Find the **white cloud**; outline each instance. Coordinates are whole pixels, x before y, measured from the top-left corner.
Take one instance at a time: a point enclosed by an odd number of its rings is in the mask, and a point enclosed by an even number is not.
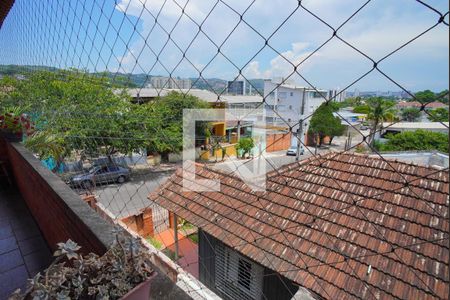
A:
[[[381,58],[418,34],[436,22],[434,13],[411,1],[399,0],[395,2],[383,0],[374,3],[370,3],[339,31],[339,36],[376,60]],[[154,24],[154,16],[160,12],[158,21],[168,32],[172,29],[182,12],[180,6],[185,8],[184,12],[201,25],[204,20],[202,29],[218,46],[224,41],[239,20],[238,16],[223,3],[242,13],[252,1],[248,0],[224,0],[218,4],[209,16],[210,10],[214,7],[215,1],[193,0],[167,0],[164,6],[164,0],[121,0],[115,8],[120,11],[126,11],[130,15],[141,18],[143,36],[147,35]],[[331,35],[332,31],[305,11],[300,8],[269,42],[282,53],[281,57],[270,51],[258,55],[245,68],[244,75],[249,78],[261,78],[284,77],[292,73],[293,67],[286,59],[296,65],[305,59],[327,38]],[[323,87],[344,86],[370,68],[372,64],[362,56],[338,40],[336,38],[302,64],[299,71],[316,84]],[[403,69],[406,64],[428,59],[441,60],[444,67],[448,62],[448,32],[444,30],[435,29],[400,52],[390,63],[398,63],[397,70]],[[297,0],[262,0],[257,2],[244,14],[244,19],[266,37],[277,28],[296,7]],[[256,52],[263,39],[242,23],[222,48],[231,59],[240,67]],[[345,5],[339,0],[305,0],[303,4],[327,22],[336,27],[349,17],[353,12],[366,1],[360,0],[345,1]],[[186,54],[196,67],[200,69],[207,65],[218,50],[201,32],[200,35]],[[149,71],[155,63],[156,57],[145,45],[143,41],[138,39],[131,45],[131,49],[123,58],[123,68],[128,71],[134,66],[135,60],[132,53],[139,53],[144,48],[139,64]],[[184,14],[170,37],[184,50],[198,32],[198,27]],[[237,75],[237,69],[220,56],[208,67],[204,74],[225,78]],[[160,62],[171,71],[183,58],[183,53],[170,41],[160,57]],[[155,28],[149,36],[148,43],[157,54],[165,44],[168,37],[160,28]],[[174,76],[195,76],[199,74],[185,59],[182,64],[175,72]],[[417,86],[421,74],[415,73],[399,72],[400,79]],[[161,65],[157,64],[152,70],[153,74],[168,74]],[[150,10],[153,16],[147,12],[141,13],[143,5]]]

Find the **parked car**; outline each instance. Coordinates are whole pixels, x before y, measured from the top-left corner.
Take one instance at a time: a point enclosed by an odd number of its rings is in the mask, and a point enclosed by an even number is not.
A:
[[[367,130],[370,128],[368,126],[364,125],[363,124],[360,128],[360,130]]]
[[[67,183],[74,187],[81,187],[87,189],[91,188],[97,184],[103,184],[116,182],[121,184],[130,179],[130,170],[121,166],[109,165],[106,166],[94,166],[86,173],[74,176]]]
[[[292,147],[287,150],[286,155],[291,156],[296,156],[297,154],[297,146],[293,147]],[[302,147],[300,147],[300,155],[304,155],[304,148]]]

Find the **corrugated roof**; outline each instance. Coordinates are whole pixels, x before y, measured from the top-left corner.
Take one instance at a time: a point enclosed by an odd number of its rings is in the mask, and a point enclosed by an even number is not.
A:
[[[154,201],[204,230],[239,252],[325,298],[342,299],[361,298],[365,299],[372,298],[426,299],[435,297],[446,298],[449,291],[448,258],[448,219],[449,191],[448,170],[439,170],[393,161],[386,162],[380,159],[360,155],[332,153],[289,165],[268,174],[267,192],[252,192],[239,178],[197,165],[196,178],[221,179],[221,192],[184,192],[182,186],[182,170],[178,170],[162,187],[148,197]],[[185,180],[192,180],[192,174]]]
[[[449,126],[449,122],[399,122],[393,123],[385,122],[382,127],[388,130],[403,129],[415,129],[434,130],[448,130]]]

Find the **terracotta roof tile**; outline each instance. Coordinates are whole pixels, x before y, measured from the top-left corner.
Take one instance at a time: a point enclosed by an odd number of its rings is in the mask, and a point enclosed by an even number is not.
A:
[[[197,178],[221,178],[221,192],[183,192],[182,181],[182,170],[178,170],[159,190],[151,194],[149,198],[198,226],[221,241],[252,259],[326,298],[344,299],[377,297],[381,299],[388,298],[411,299],[445,298],[449,292],[448,263],[448,205],[449,187],[448,170],[439,170],[393,161],[386,161],[361,155],[333,153],[286,166],[267,175],[267,191],[254,193],[238,178],[198,165],[196,169]],[[369,265],[372,271],[368,274]]]

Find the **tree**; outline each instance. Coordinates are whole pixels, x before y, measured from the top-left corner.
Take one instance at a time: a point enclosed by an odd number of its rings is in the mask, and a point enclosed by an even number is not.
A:
[[[373,143],[376,133],[380,130],[381,132],[382,123],[385,121],[393,121],[395,117],[394,102],[378,97],[367,99],[367,103],[370,109],[368,114],[368,118],[371,122],[371,128],[369,138],[369,144]]]
[[[449,102],[449,92],[447,89],[442,91],[436,95],[437,99],[437,101],[439,101],[443,103],[448,104]]]
[[[370,107],[367,105],[359,105],[361,106],[357,106],[353,108],[353,112],[355,113],[368,114],[370,111]]]
[[[417,101],[423,104],[430,103],[438,100],[435,93],[429,90],[425,90],[423,91],[422,91],[415,93],[415,99],[411,99],[411,101]]]
[[[339,103],[339,107],[341,108],[352,107],[360,106],[364,104],[364,102],[361,97],[351,97],[353,98],[348,98],[343,101]]]
[[[402,120],[409,122],[415,122],[420,118],[421,114],[421,113],[420,109],[413,107],[409,107],[411,108],[405,108],[401,113]]]
[[[330,145],[333,137],[342,135],[345,130],[345,126],[341,124],[340,118],[333,115],[334,108],[326,103],[323,103],[314,113],[311,118],[309,129],[309,132],[319,137],[319,146],[322,146],[324,138],[327,136],[330,137]]]
[[[385,144],[377,143],[377,148],[382,151],[409,151],[432,150],[437,150],[448,154],[449,138],[447,134],[422,130],[418,130],[413,132],[405,132],[397,134],[389,134],[385,137],[389,140]]]
[[[132,104],[130,98],[125,91],[117,90],[115,85],[110,82],[108,78],[97,76],[91,76],[87,73],[74,70],[56,72],[40,71],[27,74],[25,81],[12,78],[5,79],[0,85],[7,85],[10,92],[0,95],[0,103],[13,103],[22,107],[26,107],[38,131],[45,132],[45,136],[52,141],[63,139],[60,144],[64,147],[64,156],[68,155],[75,151],[81,157],[87,155],[94,156],[105,155],[111,160],[111,156],[116,153],[128,154],[134,151],[141,151],[147,143],[145,135],[145,128],[152,128],[153,123],[147,119],[152,119],[142,107]],[[44,154],[45,147],[40,147],[39,154],[45,156],[53,154],[50,149]],[[42,145],[45,140],[42,136],[38,145]]]
[[[169,153],[182,151],[183,145],[183,109],[205,109],[210,107],[208,103],[194,96],[176,92],[171,92],[166,96],[149,103],[142,105],[147,112],[146,114],[152,117],[152,126],[147,128],[146,131],[150,138],[147,145],[147,149],[151,152],[156,152],[161,154],[163,159],[167,159]],[[196,133],[203,136],[205,133],[205,127],[197,124],[196,129],[201,131]]]
[[[249,137],[245,138],[241,138],[238,142],[236,146],[236,150],[238,151],[242,151],[242,153],[241,157],[244,158],[245,158],[246,154],[250,154],[252,149],[255,147],[255,143],[253,139]]]
[[[433,122],[448,122],[449,120],[449,113],[448,109],[444,108],[436,108],[429,113],[429,119]]]

